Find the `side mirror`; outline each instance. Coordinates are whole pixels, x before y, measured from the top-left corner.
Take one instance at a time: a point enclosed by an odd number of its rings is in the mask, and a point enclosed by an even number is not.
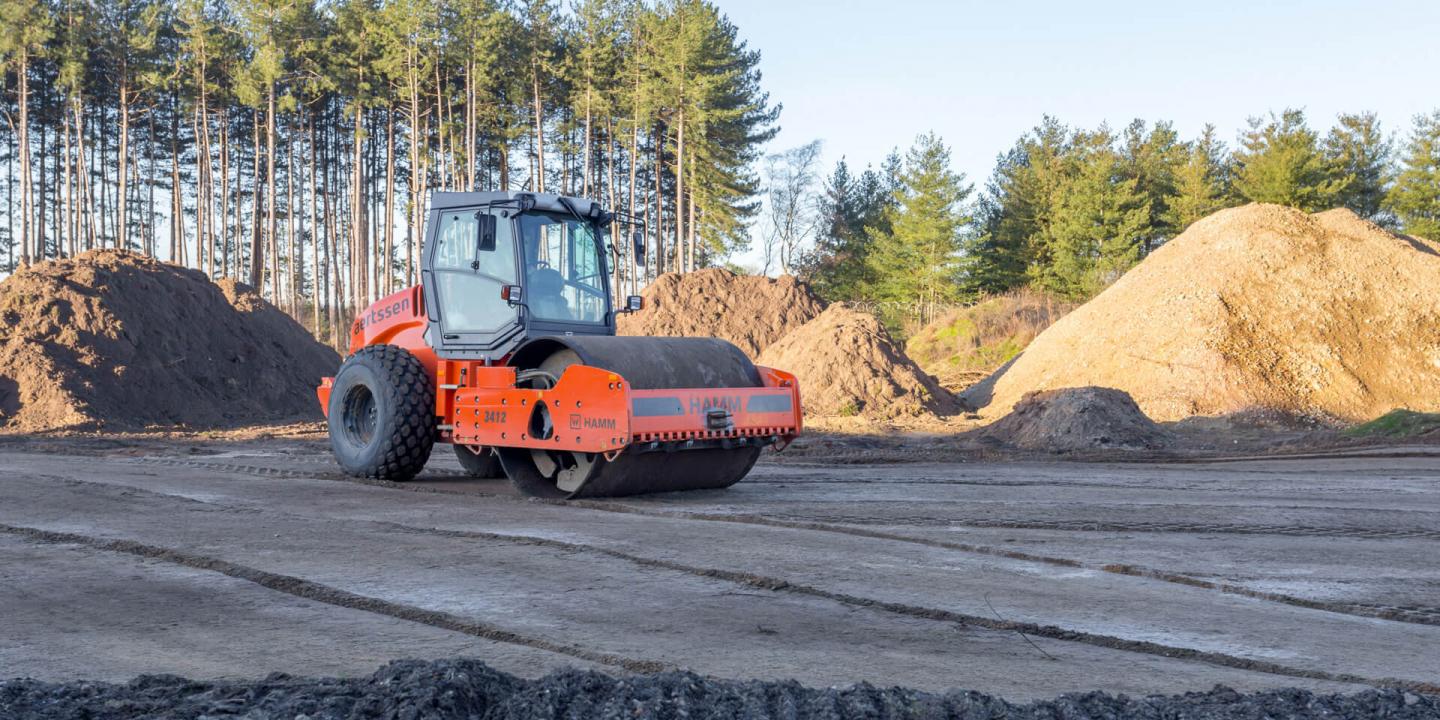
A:
[[[524,300],[522,286],[515,285],[502,286],[500,295],[502,299],[507,301],[510,306],[522,305]]]
[[[640,312],[644,306],[644,298],[639,295],[629,295],[626,300],[626,306],[623,312],[630,313]]]
[[[644,262],[646,250],[644,232],[641,230],[634,230],[631,236],[634,262],[640,263]]]
[[[476,247],[478,252],[493,252],[496,248],[497,226],[497,217],[487,212],[482,212],[476,214],[477,222],[477,242]]]

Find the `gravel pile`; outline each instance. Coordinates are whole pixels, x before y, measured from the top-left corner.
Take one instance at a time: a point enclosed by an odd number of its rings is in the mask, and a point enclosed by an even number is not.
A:
[[[1045,330],[992,379],[967,392],[963,399],[990,418],[1005,414],[1030,391],[1101,385],[1127,391],[1149,417],[1164,423],[1194,416],[1220,416],[1258,408],[1310,417],[1365,421],[1399,407],[1422,411],[1440,410],[1440,243],[1394,234],[1341,209],[1313,214],[1279,206],[1255,204],[1214,213],[1165,244],[1095,298]]]
[[[979,692],[928,693],[897,687],[879,689],[868,684],[815,690],[791,681],[774,682],[713,680],[683,671],[620,678],[568,669],[531,682],[497,671],[477,660],[396,661],[364,679],[307,679],[278,675],[250,682],[199,682],[171,676],[144,676],[126,684],[77,682],[61,684],[16,680],[0,685],[0,717],[17,720],[61,718],[127,719],[134,718],[389,718],[485,720],[567,718],[644,720],[666,718],[785,718],[794,720],[868,718],[947,718],[985,720],[1136,718],[1179,720],[1222,718],[1269,720],[1355,718],[1427,719],[1440,717],[1440,701],[1395,690],[1376,690],[1347,695],[1321,695],[1296,688],[1244,694],[1219,686],[1209,692],[1139,698],[1091,692],[1018,706]]]
[[[981,431],[980,438],[1000,445],[1029,450],[1059,453],[1099,450],[1157,450],[1168,446],[1175,438],[1146,416],[1127,393],[1112,388],[1082,387],[1031,393],[1015,405],[1012,412]]]

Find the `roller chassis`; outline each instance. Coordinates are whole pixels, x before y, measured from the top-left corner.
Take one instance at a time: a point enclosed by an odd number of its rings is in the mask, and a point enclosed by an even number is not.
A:
[[[611,461],[623,452],[671,452],[697,449],[775,446],[781,450],[802,431],[798,384],[793,374],[757,365],[764,387],[634,389],[618,372],[584,365],[570,366],[552,388],[538,389],[519,387],[516,367],[487,365],[483,362],[439,360],[437,364],[435,415],[438,419],[436,441],[478,448],[510,447],[599,454]],[[329,408],[333,378],[324,378],[316,393],[322,407]]]
[[[378,300],[358,316],[351,329],[350,356],[334,378],[323,378],[316,393],[328,420],[337,461],[349,474],[407,481],[422,469],[435,441],[454,445],[467,472],[493,477],[502,471],[526,494],[547,497],[603,497],[665,491],[728,487],[748,473],[764,447],[784,448],[803,430],[798,379],[785,371],[755,366],[733,344],[713,338],[615,337],[615,307],[604,286],[604,323],[595,325],[555,322],[536,315],[511,293],[530,299],[526,286],[506,286],[504,295],[519,311],[515,323],[487,336],[448,332],[443,302],[435,301],[437,220],[461,220],[466,212],[513,214],[517,273],[529,254],[517,219],[533,209],[559,216],[560,209],[591,224],[598,245],[609,216],[589,200],[522,193],[435,193],[421,260],[422,283]],[[355,433],[354,403],[332,391],[354,387],[356,373],[366,376],[371,394],[385,400],[364,407],[382,410],[375,433]],[[406,444],[399,453],[384,443],[403,425]],[[603,252],[596,262],[602,278],[608,273]],[[391,386],[409,387],[403,403]],[[425,379],[423,392],[413,389],[417,373]],[[419,427],[424,448],[412,448]],[[387,367],[405,369],[386,380]],[[377,366],[374,359],[381,349],[387,362]],[[384,416],[403,407],[402,417]]]

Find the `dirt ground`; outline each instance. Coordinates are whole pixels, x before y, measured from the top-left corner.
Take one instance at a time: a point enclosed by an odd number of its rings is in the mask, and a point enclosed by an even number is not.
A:
[[[723,679],[792,678],[816,688],[864,681],[926,690],[973,689],[1019,702],[1092,689],[1140,695],[1208,690],[1218,683],[1244,691],[1283,687],[1346,691],[1381,686],[1440,693],[1440,568],[1433,561],[1440,536],[1440,448],[1432,446],[1345,447],[1245,458],[1204,454],[1123,462],[1002,457],[937,437],[873,438],[818,432],[729,490],[559,504],[519,498],[505,482],[466,480],[443,447],[417,482],[357,482],[338,473],[315,425],[186,436],[0,436],[0,675],[124,681],[142,673],[173,673],[195,678],[260,678],[272,672],[362,677],[389,659],[471,657],[529,679],[566,666],[617,674],[683,669]],[[816,461],[840,447],[843,462]]]

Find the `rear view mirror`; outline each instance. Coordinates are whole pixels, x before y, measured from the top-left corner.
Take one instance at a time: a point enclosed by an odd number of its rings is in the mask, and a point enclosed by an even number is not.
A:
[[[646,249],[644,233],[642,230],[635,230],[632,234],[631,239],[634,259],[638,263],[644,263]]]
[[[496,248],[497,226],[497,218],[492,214],[485,212],[477,213],[477,242],[476,247],[478,252],[493,252]]]

